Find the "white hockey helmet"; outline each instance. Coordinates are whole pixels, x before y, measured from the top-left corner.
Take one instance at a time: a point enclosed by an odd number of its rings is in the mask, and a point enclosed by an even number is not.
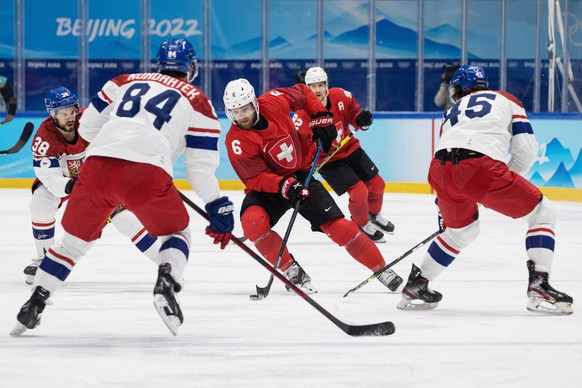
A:
[[[307,71],[305,75],[305,84],[308,85],[319,82],[326,82],[326,86],[327,84],[328,78],[327,74],[323,68],[319,67],[312,67],[307,70]]]
[[[243,107],[250,103],[252,103],[257,114],[257,119],[258,121],[259,107],[253,86],[245,79],[239,78],[228,83],[225,89],[223,100],[227,117],[233,122],[235,122],[234,116],[232,114],[231,110]]]

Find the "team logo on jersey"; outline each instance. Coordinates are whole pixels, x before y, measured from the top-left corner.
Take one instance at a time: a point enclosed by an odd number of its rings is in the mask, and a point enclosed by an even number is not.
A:
[[[286,137],[280,140],[276,143],[268,150],[268,154],[275,163],[286,169],[294,169],[297,164],[297,153],[295,147],[291,138],[291,135],[287,135]]]
[[[39,165],[40,165],[41,168],[49,168],[51,166],[51,162],[50,159],[45,157],[46,158],[42,158]]]
[[[79,173],[79,172],[83,159],[75,159],[73,160],[68,160],[66,161],[67,165],[67,169],[69,174],[69,177],[77,177]]]

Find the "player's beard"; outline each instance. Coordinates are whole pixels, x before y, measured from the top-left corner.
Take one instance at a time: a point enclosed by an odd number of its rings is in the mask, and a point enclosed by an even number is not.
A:
[[[64,132],[70,133],[75,131],[75,128],[76,120],[74,119],[70,120],[66,120],[68,121],[64,124],[66,125],[59,125],[61,124],[57,122],[56,125],[59,129],[60,130]]]
[[[238,126],[242,129],[251,129],[257,120],[256,112],[246,117],[239,119],[236,120]]]

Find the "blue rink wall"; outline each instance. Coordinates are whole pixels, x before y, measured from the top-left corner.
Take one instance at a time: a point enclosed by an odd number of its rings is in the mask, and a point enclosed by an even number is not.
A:
[[[366,132],[361,131],[356,134],[363,147],[377,165],[381,175],[387,183],[386,191],[393,192],[429,193],[430,189],[426,179],[429,164],[437,144],[441,118],[440,114],[430,113],[375,113],[373,126]],[[531,114],[530,119],[539,144],[538,160],[525,176],[552,199],[582,202],[582,114]],[[11,155],[0,155],[0,187],[26,187],[34,177],[30,147],[32,138],[19,153]],[[45,112],[25,112],[19,114],[12,122],[0,128],[0,149],[8,149],[14,145],[27,121],[33,122],[36,129],[46,117]],[[223,131],[220,144],[221,160],[217,173],[222,189],[239,189],[243,187],[229,163],[224,142],[224,135],[231,124],[222,114],[220,120]],[[175,167],[175,178],[179,187],[183,188],[187,187],[184,167],[180,158]]]

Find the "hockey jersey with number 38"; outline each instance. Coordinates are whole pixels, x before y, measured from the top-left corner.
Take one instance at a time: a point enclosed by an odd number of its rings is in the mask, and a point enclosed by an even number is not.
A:
[[[138,73],[121,75],[107,82],[91,103],[84,113],[79,130],[81,136],[91,142],[87,152],[87,158],[94,156],[103,156],[150,164],[160,167],[173,177],[173,163],[184,152],[184,164],[189,181],[195,191],[207,203],[217,198],[219,194],[218,182],[214,174],[219,162],[218,140],[220,133],[219,121],[209,100],[201,90],[191,84],[160,73]]]
[[[508,92],[487,90],[474,92],[461,98],[454,106],[444,113],[441,131],[441,137],[437,150],[446,149],[463,148],[479,152],[491,158],[508,164],[509,169],[520,174],[526,173],[536,160],[538,145],[524,108],[520,101]],[[508,154],[511,154],[511,159],[507,162]]]

